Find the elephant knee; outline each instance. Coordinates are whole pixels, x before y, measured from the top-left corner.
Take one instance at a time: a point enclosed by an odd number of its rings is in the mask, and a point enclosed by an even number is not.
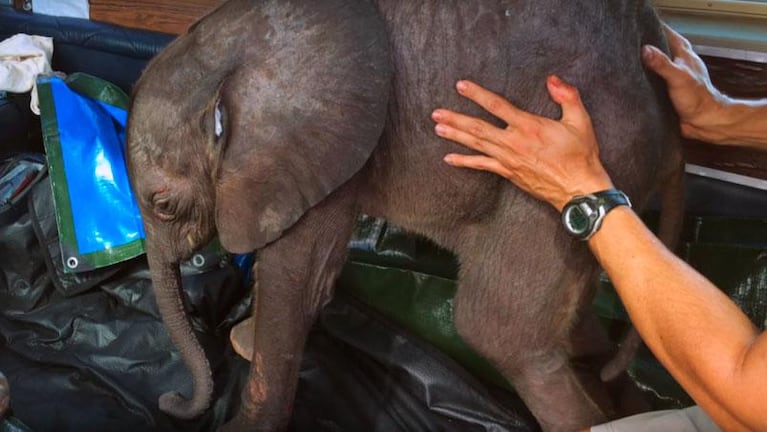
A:
[[[470,313],[464,308],[462,308],[460,302],[456,302],[456,304],[453,315],[453,318],[457,333],[463,340],[467,344],[476,349],[480,348],[482,344],[480,319],[474,314]]]
[[[489,318],[485,315],[473,312],[467,309],[461,307],[457,303],[453,317],[455,326],[457,333],[464,342],[475,351],[497,367],[505,368],[507,357],[509,353],[515,350],[513,341],[509,337],[510,335],[505,330],[505,324]]]

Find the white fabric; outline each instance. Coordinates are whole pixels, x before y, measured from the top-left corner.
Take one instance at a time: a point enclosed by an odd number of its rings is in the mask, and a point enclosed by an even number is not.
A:
[[[34,89],[38,75],[52,73],[50,62],[53,54],[53,41],[51,37],[34,36],[23,34],[18,34],[0,42],[0,91],[6,91],[16,93],[24,93]],[[31,107],[32,111],[39,115],[39,109],[35,90],[33,92]]]
[[[34,0],[33,5],[33,11],[40,14],[88,19],[89,17],[89,4],[88,0]]]
[[[601,425],[592,427],[590,432],[722,432],[706,413],[698,407],[698,405],[684,409],[649,412],[621,419]]]

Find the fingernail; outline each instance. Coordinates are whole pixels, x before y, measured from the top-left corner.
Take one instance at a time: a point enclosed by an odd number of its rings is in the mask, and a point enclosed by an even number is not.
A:
[[[438,121],[442,120],[443,116],[443,114],[440,110],[436,110],[434,111],[433,111],[431,116],[433,120]]]
[[[443,161],[448,164],[452,164],[452,163],[454,159],[452,154],[449,154],[443,157]]]
[[[550,78],[550,83],[556,87],[561,87],[563,83],[559,77],[555,75],[551,75]]]
[[[456,83],[456,88],[459,92],[463,92],[467,90],[468,89],[468,85],[466,81],[462,80],[461,80]]]
[[[439,124],[435,126],[435,130],[436,134],[441,136],[445,134],[447,131],[447,127],[441,124]]]
[[[654,53],[652,49],[649,45],[644,45],[642,48],[642,53],[641,53],[645,60],[650,60],[653,56]]]

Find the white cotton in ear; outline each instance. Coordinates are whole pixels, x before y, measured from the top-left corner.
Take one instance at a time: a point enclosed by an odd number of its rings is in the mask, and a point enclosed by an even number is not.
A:
[[[217,138],[220,138],[223,133],[222,117],[222,113],[220,109],[220,102],[217,102],[215,108],[214,119],[215,117],[215,134]]]

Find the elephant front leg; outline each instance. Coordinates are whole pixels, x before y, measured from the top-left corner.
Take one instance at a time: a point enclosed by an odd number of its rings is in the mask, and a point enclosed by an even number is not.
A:
[[[538,421],[544,432],[568,432],[580,430],[606,421],[605,413],[581,383],[571,365],[569,355],[564,346],[570,319],[554,312],[555,317],[551,317],[553,309],[527,298],[519,302],[508,302],[509,294],[504,291],[505,285],[483,286],[479,279],[464,277],[456,297],[455,314],[457,330],[466,342],[491,362],[510,382]]]
[[[248,381],[243,389],[241,407],[236,417],[224,427],[224,431],[280,431],[286,429],[290,419],[303,349],[307,335],[320,310],[331,299],[334,282],[345,260],[348,240],[356,220],[353,193],[341,191],[310,211],[281,238],[259,251],[254,270],[254,295],[253,314],[249,338],[244,339],[246,327],[240,327],[234,336],[240,352],[252,352]]]

